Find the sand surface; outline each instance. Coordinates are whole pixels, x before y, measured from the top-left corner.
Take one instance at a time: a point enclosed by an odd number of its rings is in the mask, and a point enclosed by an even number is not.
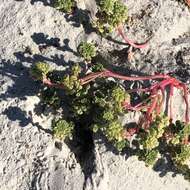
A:
[[[110,59],[113,64],[117,63],[118,68],[122,67],[125,74],[131,70],[142,74],[151,74],[155,72],[171,73],[188,84],[190,83],[190,10],[183,3],[176,0],[135,0],[127,0],[131,21],[125,31],[130,38],[140,42],[146,41],[151,36],[148,47],[144,50],[135,50],[134,61],[128,62],[125,56],[126,52],[122,55],[113,49],[117,46],[119,50],[125,47],[100,38],[94,32],[87,34],[82,25],[77,24],[77,15],[73,18],[69,18],[64,14],[54,9],[47,0],[25,0],[21,1],[7,0],[0,0],[0,190],[134,190],[190,190],[190,183],[184,179],[181,174],[175,174],[173,167],[170,163],[163,161],[153,170],[147,167],[135,157],[129,157],[129,153],[116,154],[110,145],[105,143],[105,139],[97,135],[93,137],[94,145],[94,151],[85,153],[82,161],[76,156],[77,148],[73,145],[61,144],[53,139],[51,133],[51,123],[53,116],[46,108],[41,115],[36,109],[36,105],[40,102],[37,96],[40,88],[40,84],[32,80],[29,75],[29,69],[36,61],[44,61],[59,69],[63,69],[73,62],[80,61],[76,53],[77,46],[81,39],[97,40],[103,50],[109,50],[114,56]],[[176,117],[183,118],[182,99],[176,96],[175,101]],[[89,10],[93,7],[89,2],[88,6],[81,0],[80,5],[83,10],[87,6]],[[130,115],[125,122],[133,120],[137,115]],[[47,45],[47,48],[39,49],[42,45]],[[120,38],[113,34],[113,38],[120,40]]]

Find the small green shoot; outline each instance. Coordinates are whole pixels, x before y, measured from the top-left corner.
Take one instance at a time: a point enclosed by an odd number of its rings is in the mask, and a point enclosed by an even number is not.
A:
[[[46,79],[47,75],[51,70],[50,66],[46,63],[42,62],[39,62],[37,63],[32,67],[31,72],[32,77],[33,77],[38,80],[41,80]]]
[[[54,137],[59,139],[61,140],[65,140],[67,138],[71,139],[72,137],[73,132],[74,128],[74,126],[73,122],[68,122],[65,120],[61,120],[63,119],[56,121],[55,120],[52,124],[53,134]]]
[[[78,47],[78,51],[80,55],[85,61],[89,62],[93,59],[92,58],[96,56],[96,48],[94,44],[92,43],[85,42],[81,42],[79,46]]]
[[[97,14],[97,19],[94,23],[94,25],[98,30],[101,34],[108,34],[110,33],[120,25],[125,23],[128,17],[128,13],[126,5],[120,0],[100,0],[99,6],[99,10]]]
[[[71,13],[73,9],[74,8],[76,3],[75,2],[74,0],[56,0],[55,5],[54,3],[55,8],[59,10],[67,13]]]

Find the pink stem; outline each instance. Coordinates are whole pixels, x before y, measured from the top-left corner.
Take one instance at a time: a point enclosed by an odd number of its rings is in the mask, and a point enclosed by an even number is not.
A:
[[[127,103],[123,103],[123,108],[128,109],[126,110],[139,111],[143,109],[146,109],[147,107],[147,105],[143,105],[143,103],[140,103],[135,106],[131,106],[131,105]]]
[[[151,105],[150,106],[147,111],[146,118],[147,116],[147,120],[151,122],[151,115],[156,107],[157,103],[158,96],[157,98],[157,96],[155,97],[154,98]]]
[[[183,89],[184,93],[184,100],[186,105],[186,109],[185,118],[187,123],[189,123],[189,107],[188,96],[189,92],[188,94],[188,89],[186,85],[181,83],[182,84],[180,84]]]
[[[124,34],[123,30],[124,32],[123,27],[122,25],[117,28],[118,32],[125,41],[127,43],[132,46],[132,47],[141,49],[142,48],[146,48],[148,44],[146,43],[141,44],[137,44],[127,38],[128,37]]]
[[[112,72],[108,70],[106,70],[104,71],[90,74],[85,77],[81,79],[80,79],[82,84],[85,84],[100,77],[111,77],[116,78],[121,80],[136,81],[141,80],[145,80],[162,79],[167,79],[171,78],[171,77],[167,75],[163,75],[161,74],[159,75],[139,77],[130,77],[117,74]]]
[[[140,88],[136,89],[126,90],[127,93],[140,92],[149,92],[150,90],[150,88]]]
[[[158,94],[158,99],[156,107],[156,114],[159,115],[160,113],[161,107],[162,95],[160,94]],[[160,100],[161,100],[161,101],[160,102]]]
[[[172,84],[170,87],[169,99],[170,97],[170,118],[172,121],[173,117],[173,105],[172,107],[173,103],[173,97],[174,87]]]
[[[160,114],[162,107],[163,109],[163,104],[165,99],[165,95],[164,90],[163,88],[160,88],[162,95],[162,99],[160,105],[159,114]]]
[[[130,109],[137,110],[137,111],[141,110],[148,107],[146,106],[148,105],[144,105],[142,104],[146,103],[149,99],[150,101],[153,96],[151,96],[149,97],[141,102],[141,103],[138,104],[133,107],[130,105],[125,105],[125,104],[124,102],[124,107],[128,109]],[[127,106],[128,106],[128,107],[127,108]]]
[[[117,74],[107,70],[107,72],[105,74],[106,77],[111,77],[123,80],[133,81],[144,80],[160,79],[166,79],[171,78],[170,76],[166,75],[161,75],[163,74],[151,76],[134,77],[129,77]]]
[[[104,76],[104,72],[96,72],[98,73],[93,73],[88,75],[85,77],[81,79],[80,78],[81,84],[82,85],[87,84],[88,83],[96,79],[96,78],[103,77]]]
[[[46,79],[42,79],[44,80],[42,81],[44,85],[46,85],[50,87],[60,88],[64,88],[64,85],[60,84],[52,83],[49,79],[45,78]]]
[[[189,123],[189,109],[188,94],[188,90],[187,86],[174,78],[173,78],[168,75],[163,75],[161,74],[152,76],[132,77],[125,76],[114,73],[108,70],[103,71],[95,73],[92,73],[81,79],[80,78],[81,84],[82,85],[88,83],[93,80],[100,77],[112,77],[118,79],[131,81],[146,80],[165,79],[162,81],[152,85],[150,88],[140,89],[129,90],[128,92],[135,92],[139,91],[144,92],[150,92],[151,94],[151,99],[155,93],[156,94],[157,94],[153,99],[153,101],[150,107],[148,108],[147,113],[147,118],[150,122],[151,118],[150,117],[155,108],[159,113],[163,103],[165,95],[164,94],[164,90],[167,85],[171,85],[170,98],[170,116],[172,119],[172,105],[171,107],[172,101],[171,99],[173,95],[173,89],[174,87],[178,88],[182,87],[184,92],[184,100],[186,105],[186,109],[185,118],[187,123]],[[46,85],[50,87],[60,88],[64,88],[64,84],[60,84],[52,83],[49,79],[45,78],[42,82]],[[140,110],[146,108],[148,106],[144,106],[142,102],[134,107],[124,103],[124,107],[127,109],[136,110]],[[160,89],[162,92],[162,99],[160,105],[158,105],[158,90]]]
[[[172,84],[170,83],[174,83],[174,78],[170,78],[172,77],[169,78],[164,80],[158,83],[153,85],[151,88],[151,90],[153,90],[164,89],[166,86]]]

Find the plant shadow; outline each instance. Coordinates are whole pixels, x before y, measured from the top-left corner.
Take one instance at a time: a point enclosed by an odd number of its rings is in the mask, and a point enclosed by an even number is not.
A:
[[[159,176],[162,177],[166,176],[168,173],[172,172],[172,176],[174,177],[178,174],[180,174],[180,172],[176,170],[176,169],[170,158],[166,153],[164,156],[164,157],[159,159],[156,163],[153,168],[154,171],[159,173]]]
[[[6,91],[2,91],[2,93],[0,93],[0,99],[5,101],[9,101],[12,99],[25,100],[30,96],[34,96],[39,93],[39,92],[41,85],[37,82],[36,82],[30,77],[29,76],[29,68],[25,66],[22,63],[18,62],[12,62],[9,60],[3,60],[5,59],[1,60],[0,74],[2,77],[2,82],[0,79],[0,81],[3,85],[4,84],[3,80],[11,81],[11,84],[6,86]],[[17,121],[21,127],[25,127],[29,124],[31,124],[41,130],[50,134],[51,132],[47,129],[45,129],[37,123],[33,122],[32,117],[27,115],[26,111],[20,110],[22,109],[17,106],[8,106],[2,113],[2,115],[6,115],[10,121]]]
[[[17,121],[21,127],[25,127],[29,124],[32,124],[33,127],[37,127],[39,131],[44,131],[44,132],[49,134],[52,135],[52,131],[50,129],[46,129],[41,126],[38,122],[33,122],[32,115],[31,117],[31,113],[30,111],[28,116],[27,113],[28,112],[21,110],[21,108],[15,106],[11,106],[7,108],[6,108],[2,114],[7,116],[9,120],[13,121]]]
[[[92,183],[92,175],[90,175],[94,172],[95,168],[95,161],[94,144],[93,135],[92,131],[82,129],[80,126],[76,126],[75,129],[75,133],[72,142],[68,142],[67,144],[70,149],[75,155],[75,157],[77,161],[80,165],[85,178],[83,186],[83,189],[85,189],[87,181],[90,180]]]
[[[65,13],[64,16],[65,20],[73,26],[76,27],[80,27],[82,25],[84,30],[86,34],[88,34],[94,31],[94,29],[91,24],[90,17],[90,11],[81,9],[76,6],[73,11],[72,13]],[[47,6],[54,7],[55,1],[56,0],[31,0],[30,4],[31,3],[33,5],[37,2],[42,2],[44,6]],[[60,11],[59,9],[58,11]]]
[[[0,95],[0,99],[3,100],[7,100],[10,98],[17,98],[21,100],[25,100],[27,96],[32,96],[36,95],[39,91],[40,85],[39,83],[34,81],[30,76],[29,78],[29,68],[25,66],[20,62],[17,62],[13,63],[9,60],[5,60],[3,59],[0,64],[1,64],[0,72],[1,76],[9,79],[10,82],[11,80],[13,84],[10,86],[8,86],[5,93],[1,93]]]
[[[33,5],[37,2],[42,2],[44,6],[53,6],[55,2],[55,0],[32,0],[29,2]]]
[[[67,52],[71,52],[73,55],[78,56],[78,53],[75,51],[69,46],[70,40],[67,38],[63,40],[63,44],[61,47],[61,42],[60,42],[61,40],[59,38],[49,37],[50,36],[43,33],[34,33],[31,37],[34,43],[36,43],[36,45],[38,45],[39,50],[42,54],[43,52],[43,51],[50,47],[53,47],[60,51]]]
[[[73,62],[71,61],[66,62],[64,59],[64,55],[60,54],[56,54],[52,55],[49,57],[42,55],[47,48],[53,47],[60,51],[73,53],[72,54],[75,56],[78,56],[78,53],[71,48],[70,48],[69,44],[70,40],[66,38],[66,39],[63,40],[63,44],[61,47],[60,43],[60,39],[58,38],[48,37],[50,36],[43,34],[45,33],[34,33],[31,37],[34,42],[37,46],[38,44],[39,54],[33,53],[31,49],[27,46],[24,51],[19,51],[14,53],[14,56],[22,63],[26,62],[27,63],[31,63],[33,64],[37,62],[49,62],[54,63],[59,66],[64,66],[73,65]]]
[[[77,7],[76,7],[73,13],[74,14],[65,14],[65,16],[64,16],[67,22],[71,24],[72,26],[76,27],[80,27],[82,24],[82,26],[84,30],[85,34],[89,34],[94,31],[96,30],[92,27],[92,26],[90,18],[90,11],[81,9]]]

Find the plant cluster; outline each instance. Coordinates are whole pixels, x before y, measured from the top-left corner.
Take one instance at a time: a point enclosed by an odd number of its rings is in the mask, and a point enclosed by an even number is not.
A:
[[[52,126],[53,130],[53,134],[55,138],[60,138],[58,139],[64,140],[67,136],[67,138],[71,138],[72,136],[72,135],[74,128],[74,124],[72,122],[68,122],[65,120],[61,119],[57,121],[53,121]]]
[[[31,70],[32,77],[40,81],[46,86],[45,90],[53,97],[45,97],[46,103],[50,105],[56,104],[61,104],[68,109],[68,115],[52,123],[53,136],[62,140],[67,139],[72,139],[72,135],[74,135],[76,130],[87,130],[96,133],[101,133],[115,146],[118,151],[121,151],[125,148],[131,148],[131,143],[133,149],[139,157],[139,160],[143,160],[147,166],[154,165],[160,157],[164,157],[164,154],[168,154],[178,170],[188,179],[190,178],[190,169],[187,163],[190,159],[190,134],[189,113],[188,90],[185,84],[167,75],[158,75],[139,77],[124,76],[113,72],[104,68],[102,64],[94,64],[87,73],[77,63],[67,72],[69,73],[58,77],[53,75],[55,72],[45,63],[39,62]],[[186,104],[185,122],[177,121],[173,124],[172,104],[172,100],[174,88],[182,90],[184,94],[183,97]],[[126,127],[122,125],[120,117],[131,111],[139,111],[143,116],[137,127]],[[149,87],[127,90],[121,81],[138,81],[151,80],[155,81]],[[170,88],[169,98],[170,100],[169,115],[162,114],[166,88]],[[146,97],[143,101],[135,105],[131,104],[132,93],[138,93]],[[82,43],[83,45],[80,52],[81,56],[91,55],[91,47],[86,43]],[[65,93],[59,95],[58,89]],[[84,55],[82,51],[86,51]]]
[[[190,180],[190,169],[189,165],[190,157],[190,142],[189,144],[190,138],[190,124],[188,123],[189,124],[180,121],[176,121],[176,122],[170,125],[167,129],[165,133],[167,141],[168,149],[171,155],[171,157],[176,167],[184,176],[187,180]]]
[[[128,16],[127,11],[127,7],[119,0],[100,0],[99,5],[99,10],[97,14],[97,19],[95,23],[94,23],[96,27],[100,33],[105,34],[113,32],[120,24],[124,24],[126,21]]]
[[[123,1],[119,0],[99,0],[97,4],[98,4],[99,9],[97,14],[96,15],[97,19],[93,22],[93,25],[101,34],[106,35],[107,35],[113,32],[113,31],[117,31],[118,33],[126,43],[135,48],[144,48],[148,45],[145,43],[141,44],[137,44],[128,38],[125,34],[123,25],[126,23],[128,16],[128,12],[127,7]]]
[[[96,109],[93,115],[93,119],[92,128],[94,132],[96,132],[100,131],[107,137],[108,141],[112,141],[115,146],[118,150],[122,150],[126,145],[126,141],[123,136],[124,130],[122,125],[120,121],[119,120],[119,116],[125,114],[126,111],[122,105],[123,101],[129,101],[130,97],[128,93],[119,85],[116,83],[112,81],[106,81],[101,79],[96,85],[97,85],[94,92],[93,91],[94,97],[92,101],[93,104]]]
[[[98,11],[96,15],[96,19],[92,22],[93,27],[97,29],[99,33],[105,36],[113,32],[113,31],[117,31],[118,33],[126,43],[135,48],[145,48],[147,45],[147,43],[139,44],[137,44],[128,38],[125,34],[123,25],[127,22],[128,14],[127,7],[122,0],[98,0],[97,3],[98,7]],[[56,0],[54,6],[57,9],[67,13],[71,13],[76,6],[77,6],[75,1],[73,0]],[[83,44],[86,45],[88,44]]]
[[[84,60],[89,62],[89,60],[90,62],[92,58],[96,56],[96,48],[94,44],[92,43],[85,42],[81,42],[78,47],[78,51],[80,55]]]
[[[47,63],[39,62],[32,67],[31,74],[34,79],[40,81],[45,86],[41,93],[41,97],[44,103],[55,108],[60,107],[67,109],[68,114],[63,114],[62,119],[55,119],[52,123],[52,128],[53,136],[62,140],[67,140],[72,138],[78,130],[86,130],[92,133],[100,133],[105,136],[108,141],[112,143],[117,150],[121,151],[126,148],[130,148],[134,150],[139,159],[145,162],[146,166],[153,166],[160,157],[169,156],[178,170],[185,176],[185,178],[190,180],[190,169],[188,165],[190,158],[190,135],[189,112],[188,89],[186,85],[180,81],[168,75],[164,75],[160,74],[151,76],[124,76],[104,68],[103,64],[97,63],[89,64],[88,71],[76,63],[65,75],[56,75],[56,73]],[[135,48],[144,48],[148,44],[137,44],[127,38],[124,32],[124,25],[127,20],[127,8],[123,1],[119,0],[97,0],[98,10],[95,21],[93,21],[93,26],[98,30],[100,34],[107,35],[115,31],[131,46]],[[184,121],[173,121],[173,115],[172,102],[174,89],[180,89],[183,93],[183,97],[186,107]],[[95,45],[91,43],[83,42],[78,47],[78,54],[83,58],[85,63],[91,63],[97,53]],[[121,117],[130,112],[140,112],[142,117],[138,124],[134,127],[127,127],[122,125],[121,121]],[[58,9],[67,13],[71,13],[76,4],[75,0],[56,0],[55,7]],[[123,81],[147,81],[148,79],[152,83],[145,88],[130,89],[124,85]],[[169,114],[164,114],[163,111],[166,89],[169,89]],[[139,103],[134,105],[131,102],[133,92],[145,98]],[[190,1],[186,0],[187,4]]]

